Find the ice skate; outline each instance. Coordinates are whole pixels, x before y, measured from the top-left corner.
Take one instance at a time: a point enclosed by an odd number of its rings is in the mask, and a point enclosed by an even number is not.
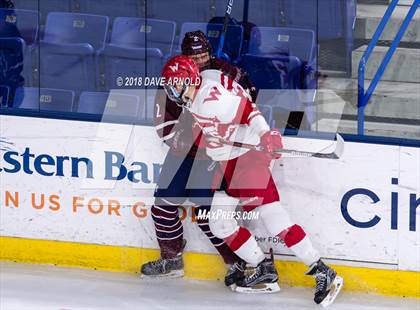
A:
[[[234,291],[242,293],[274,293],[280,291],[280,288],[278,284],[278,274],[274,264],[273,254],[270,259],[265,259],[255,267],[245,271],[245,277],[241,279],[236,283],[236,287]]]
[[[241,260],[242,261],[236,262],[229,267],[225,277],[225,286],[233,288],[231,289],[235,291],[236,283],[244,277],[245,270],[246,266],[246,262]]]
[[[324,307],[331,305],[341,290],[343,286],[343,279],[336,275],[336,271],[326,265],[320,259],[318,262],[314,263],[305,274],[314,276],[316,282],[316,286],[314,299],[315,303],[320,304]]]
[[[142,276],[147,277],[159,277],[176,278],[184,276],[184,265],[182,255],[182,253],[178,253],[175,258],[166,259],[160,258],[154,261],[149,262],[142,265],[141,270]]]

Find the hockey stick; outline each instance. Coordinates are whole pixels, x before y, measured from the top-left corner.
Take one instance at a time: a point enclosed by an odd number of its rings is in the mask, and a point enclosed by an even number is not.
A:
[[[282,154],[289,154],[301,157],[311,157],[327,159],[337,159],[341,158],[344,151],[344,139],[338,134],[336,134],[336,142],[334,151],[329,153],[314,152],[304,151],[289,149],[279,149],[275,151],[275,153]],[[221,143],[237,147],[249,149],[259,151],[265,151],[263,147],[250,144],[243,143],[237,142],[230,142],[226,140],[219,139]]]
[[[220,35],[220,39],[218,49],[216,54],[218,58],[220,58],[222,54],[222,51],[224,46],[225,38],[229,21],[232,10],[234,0],[228,0],[228,2],[224,18],[224,22],[221,34]]]
[[[340,134],[336,133],[336,142],[334,151],[329,153],[313,152],[296,150],[292,149],[284,149],[284,148],[276,150],[275,153],[282,154],[289,154],[301,157],[311,157],[327,159],[337,159],[341,158],[344,151],[344,140]],[[196,123],[200,128],[204,136],[210,137],[214,139],[217,139],[219,143],[233,146],[257,151],[262,152],[266,152],[262,146],[244,143],[238,142],[234,142],[228,141],[220,137],[215,136],[210,134],[205,131],[203,126],[200,125],[199,120],[192,114],[195,119],[196,119]]]

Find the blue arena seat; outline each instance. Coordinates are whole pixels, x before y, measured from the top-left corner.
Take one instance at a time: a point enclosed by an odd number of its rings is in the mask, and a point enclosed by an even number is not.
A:
[[[101,115],[106,120],[112,120],[115,118],[124,118],[133,119],[144,118],[145,110],[144,102],[141,106],[140,97],[132,95],[113,92],[83,92],[80,97],[77,112],[82,113]]]
[[[160,77],[162,68],[165,61],[171,54],[175,33],[175,22],[155,20],[150,19],[146,20],[142,18],[116,18],[114,24],[111,37],[111,41],[99,54],[100,58],[101,68],[104,73],[105,90],[116,88],[140,88],[145,85],[144,80],[145,77]],[[117,80],[121,76],[125,85],[119,85]],[[143,81],[138,80],[142,77]]]
[[[0,85],[0,107],[4,107],[8,106],[9,97],[10,89],[8,86]]]
[[[144,79],[148,75],[146,69],[146,52],[148,56],[148,71],[157,76],[160,75],[158,68],[162,68],[162,60],[163,56],[158,49],[133,48],[128,49],[111,44],[109,44],[99,53],[100,67],[104,75],[101,87],[106,90],[115,89],[129,89],[142,88],[143,82],[140,78]]]
[[[94,50],[98,50],[104,46],[108,29],[109,19],[108,17],[104,16],[85,14],[71,13],[53,12],[48,14],[43,41],[45,42],[59,44],[78,44],[87,43],[92,46]]]
[[[0,37],[20,37],[25,40],[27,46],[37,43],[36,42],[38,35],[39,24],[38,19],[38,11],[11,9],[0,9]]]
[[[209,40],[213,48],[213,53],[216,53],[219,44],[220,36],[223,26],[223,24],[203,23],[184,23],[181,28],[179,46],[179,51],[181,48],[181,44],[186,32],[188,32],[200,30],[204,32]],[[228,60],[235,61],[240,57],[240,53],[242,48],[243,36],[244,34],[242,26],[238,25],[229,25],[227,29],[226,37],[223,50],[225,56]]]
[[[275,55],[294,56],[299,58],[303,62],[311,62],[316,56],[316,49],[315,34],[312,30],[273,27],[254,27],[251,32],[251,36],[249,45],[248,54],[255,55]]]
[[[132,47],[137,48],[158,48],[166,58],[171,55],[174,42],[176,26],[175,22],[162,20],[138,18],[130,18],[120,17],[115,19],[111,37],[111,43],[120,46],[128,48]]]
[[[104,46],[107,34],[108,26],[108,17],[95,15],[53,12],[48,15],[44,37],[40,47],[40,82],[42,87],[46,87],[75,90],[77,93],[86,90],[93,90],[97,87],[95,78],[96,74],[95,58],[96,52]]]
[[[26,47],[23,51],[23,72],[22,74],[25,80],[25,85],[29,86],[33,85],[34,79],[34,68],[38,68],[38,64],[37,60],[33,61],[32,56],[37,43],[39,29],[38,14],[36,11],[24,10],[0,9],[0,37],[21,37],[25,42]]]
[[[189,1],[183,0],[154,0],[147,2],[147,17],[150,18],[158,19],[175,21],[179,25],[186,22],[206,22],[212,17],[210,13],[210,0],[193,0]]]
[[[21,9],[39,11],[41,19],[41,24],[44,25],[47,16],[49,12],[69,12],[71,8],[71,0],[17,0],[13,0],[16,9]]]
[[[72,112],[73,108],[75,93],[72,91],[58,89],[38,88],[21,88],[17,90],[19,96],[23,97],[23,101],[19,104],[15,104],[13,108],[26,109],[47,111],[62,112]]]
[[[80,13],[91,14],[108,16],[112,22],[116,17],[134,17],[141,16],[141,1],[135,0],[74,0],[74,10],[80,12]]]

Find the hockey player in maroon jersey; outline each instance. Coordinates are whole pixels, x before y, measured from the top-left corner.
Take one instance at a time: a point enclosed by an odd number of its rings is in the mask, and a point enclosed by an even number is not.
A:
[[[196,205],[196,214],[201,210],[209,210],[213,194],[211,187],[214,170],[214,163],[205,153],[205,149],[199,149],[194,142],[201,133],[197,131],[194,135],[192,130],[193,118],[190,113],[165,96],[163,91],[157,94],[155,102],[155,127],[160,138],[169,145],[170,149],[162,167],[158,185],[155,194],[155,203],[151,211],[155,226],[157,239],[161,250],[161,258],[143,265],[141,271],[143,275],[175,277],[183,275],[183,263],[182,259],[183,241],[183,227],[178,215],[178,207],[188,199]],[[211,68],[223,71],[232,79],[241,84],[252,96],[256,96],[255,89],[244,72],[224,61],[211,56],[211,45],[202,31],[187,32],[182,43],[182,53],[195,60],[199,65],[201,70]],[[225,263],[230,266],[225,279],[225,283],[228,287],[233,284],[238,278],[243,276],[243,268],[245,263],[229,248],[223,240],[216,237],[212,234],[206,219],[198,219],[197,224],[210,240],[223,258]]]
[[[206,151],[209,156],[220,164],[220,171],[224,181],[221,189],[215,193],[209,217],[210,230],[215,236],[221,239],[240,257],[254,268],[252,273],[237,281],[237,291],[274,291],[279,290],[277,282],[278,276],[272,259],[267,258],[248,229],[239,225],[235,218],[230,216],[238,204],[246,211],[254,211],[259,213],[259,223],[265,226],[272,236],[278,236],[291,251],[309,267],[307,274],[315,276],[316,286],[314,301],[326,305],[331,303],[340,291],[343,282],[333,269],[324,264],[302,227],[294,223],[280,203],[279,195],[270,170],[270,162],[281,156],[274,151],[283,147],[281,135],[276,129],[271,129],[243,87],[218,70],[210,70],[200,71],[192,59],[184,56],[176,56],[168,61],[163,70],[163,76],[166,82],[165,89],[168,96],[191,113],[203,133],[206,145]],[[260,145],[265,152],[234,146],[232,142]],[[198,80],[199,84],[189,82]]]

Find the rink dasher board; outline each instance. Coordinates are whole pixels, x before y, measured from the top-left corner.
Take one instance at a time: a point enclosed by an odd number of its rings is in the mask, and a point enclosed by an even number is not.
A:
[[[156,249],[153,224],[150,217],[150,207],[159,167],[168,149],[158,138],[153,127],[57,120],[8,116],[0,116],[0,236],[19,238]],[[283,206],[288,209],[292,218],[306,229],[323,257],[336,260],[351,261],[357,266],[372,263],[396,270],[420,271],[419,208],[415,209],[414,217],[410,215],[410,199],[419,199],[419,173],[420,151],[416,148],[355,143],[346,143],[344,157],[339,160],[327,160],[285,157],[274,163],[273,174],[280,192]],[[207,239],[191,221],[191,214],[188,210],[185,222],[185,235],[188,240],[187,251],[210,254],[215,253]],[[314,151],[322,149],[329,145],[330,141],[296,138],[285,138],[286,147]],[[251,222],[250,226],[265,250],[272,246],[277,254],[291,254],[277,240],[269,239],[265,231]],[[124,156],[124,167],[135,170],[139,182],[132,182],[126,176],[121,180],[111,180],[119,171],[111,163],[120,156]],[[24,171],[24,159],[21,155],[26,152],[34,155],[28,166],[33,174]],[[342,200],[349,192],[354,194],[347,203],[347,221],[343,213]],[[362,228],[349,223],[349,217],[359,223],[372,222],[372,227]],[[360,189],[364,193],[368,192],[381,200],[372,204],[372,197],[357,193]],[[42,167],[40,173],[33,168],[36,157]],[[47,203],[41,208],[42,193]],[[12,203],[18,194],[18,208]],[[66,157],[73,158],[74,162],[62,159]],[[92,199],[92,205],[90,210],[87,203]],[[7,173],[5,169],[19,170]],[[39,155],[47,155],[41,161]]]

